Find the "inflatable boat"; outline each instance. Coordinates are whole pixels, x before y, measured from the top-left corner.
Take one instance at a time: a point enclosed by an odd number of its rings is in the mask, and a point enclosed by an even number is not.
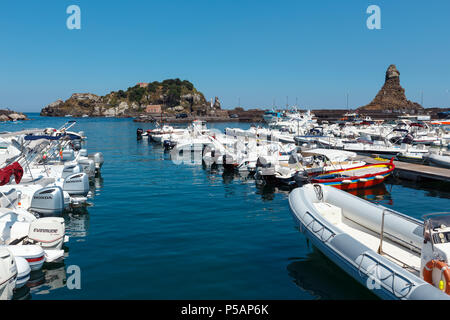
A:
[[[430,153],[426,155],[425,154],[424,159],[433,164],[439,167],[448,168],[450,168],[450,155],[447,155],[442,153],[438,154],[434,153]]]
[[[393,157],[389,163],[371,164],[348,169],[342,169],[328,172],[328,173],[314,177],[311,181],[314,183],[319,183],[332,186],[339,189],[345,190],[349,190],[373,187],[381,183],[392,173],[395,168]]]
[[[309,184],[291,191],[289,198],[289,205],[294,218],[300,229],[316,248],[357,281],[382,299],[420,300],[425,299],[450,299],[450,272],[447,264],[450,256],[450,214],[428,216],[422,221],[373,203],[364,200],[330,186],[318,184]]]

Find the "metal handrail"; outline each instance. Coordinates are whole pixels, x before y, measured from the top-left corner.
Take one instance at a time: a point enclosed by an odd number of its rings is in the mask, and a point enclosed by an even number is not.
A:
[[[335,236],[336,236],[336,233],[314,217],[312,214],[307,211],[306,211],[303,217],[303,220],[305,215],[309,215],[312,219],[309,223],[305,225],[308,229],[317,234],[317,233],[321,232],[320,237],[321,240],[325,242],[329,241],[329,240]],[[330,234],[330,235],[325,241],[323,237],[324,235],[324,231],[327,230]],[[319,229],[315,230],[314,229],[314,223],[316,223],[320,225]]]
[[[380,262],[374,257],[369,254],[365,252],[361,254],[361,260],[358,267],[358,272],[361,277],[361,275],[362,263],[364,258],[367,257],[374,262],[375,262],[375,264],[373,268],[377,268],[377,270],[380,265],[381,266],[385,269],[391,273],[386,277],[381,279],[375,279],[378,280],[380,284],[386,286],[383,281],[387,280],[388,278],[392,277],[392,283],[390,288],[392,293],[398,298],[401,299],[405,297],[411,292],[411,288],[415,286],[415,284],[411,281],[394,270],[386,265]],[[401,279],[405,280],[408,284],[404,288],[408,288],[408,292],[406,294],[402,295],[397,295],[397,291],[394,289],[395,279],[396,276]],[[368,269],[364,269],[364,270],[367,276],[369,271]]]

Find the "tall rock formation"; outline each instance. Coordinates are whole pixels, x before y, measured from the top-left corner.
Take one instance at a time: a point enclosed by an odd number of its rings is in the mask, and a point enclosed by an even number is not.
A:
[[[404,89],[400,86],[400,74],[395,65],[390,65],[386,71],[385,82],[383,86],[376,96],[368,105],[358,108],[359,111],[373,111],[396,112],[402,112],[413,113],[424,108],[420,104],[407,100]]]

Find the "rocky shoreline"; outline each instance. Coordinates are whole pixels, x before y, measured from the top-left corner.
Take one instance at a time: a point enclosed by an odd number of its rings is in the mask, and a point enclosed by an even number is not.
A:
[[[12,121],[29,120],[29,118],[24,114],[20,112],[13,111],[8,109],[0,109],[0,122]]]

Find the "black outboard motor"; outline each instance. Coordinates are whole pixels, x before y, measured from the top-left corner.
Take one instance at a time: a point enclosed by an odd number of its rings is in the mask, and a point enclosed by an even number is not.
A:
[[[301,171],[303,172],[296,172],[298,173],[294,176],[294,180],[298,187],[300,187],[304,185],[305,184],[309,183],[310,179],[306,171]]]
[[[176,142],[169,140],[164,140],[163,145],[165,150],[171,150],[176,146]]]
[[[402,143],[408,144],[412,144],[413,140],[414,142],[414,137],[410,134],[408,134],[403,138]]]
[[[142,139],[142,135],[144,131],[142,130],[144,129],[138,128],[137,131],[137,140],[141,140]]]

